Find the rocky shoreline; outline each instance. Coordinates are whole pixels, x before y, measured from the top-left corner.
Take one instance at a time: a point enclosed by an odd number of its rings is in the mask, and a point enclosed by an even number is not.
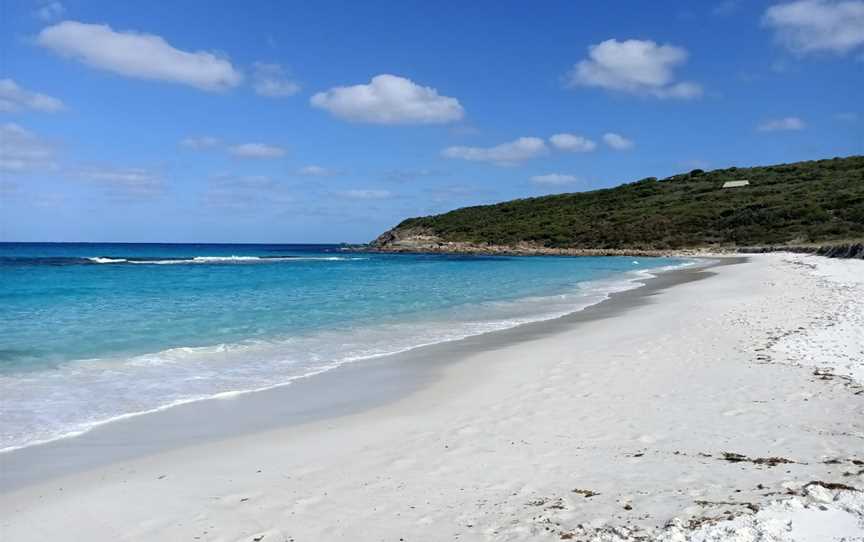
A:
[[[488,255],[513,256],[626,256],[649,257],[687,257],[778,252],[788,252],[814,254],[831,258],[864,259],[864,243],[860,242],[810,245],[778,245],[753,247],[715,246],[670,249],[610,248],[555,248],[527,242],[510,245],[496,245],[444,240],[433,233],[426,231],[411,231],[389,230],[367,245],[349,248],[352,250],[366,252],[394,253]]]
[[[701,256],[723,253],[734,253],[734,249],[729,251],[716,249],[679,249],[675,250],[635,249],[599,249],[555,248],[539,246],[529,244],[509,245],[482,245],[459,242],[448,242],[435,244],[406,246],[398,245],[381,247],[372,245],[350,249],[362,252],[389,253],[487,255],[510,256],[627,256],[650,257]]]

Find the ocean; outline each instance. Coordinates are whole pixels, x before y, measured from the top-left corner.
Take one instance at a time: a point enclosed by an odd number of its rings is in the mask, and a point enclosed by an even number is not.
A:
[[[633,287],[652,270],[688,264],[676,259],[619,257],[506,257],[356,253],[331,245],[122,244],[35,243],[0,243],[0,450],[10,450],[79,434],[100,424],[185,403],[286,385],[345,364],[565,315],[602,301],[611,293]]]

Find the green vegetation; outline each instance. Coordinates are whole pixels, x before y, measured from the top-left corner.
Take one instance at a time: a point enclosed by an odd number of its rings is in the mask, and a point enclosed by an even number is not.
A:
[[[407,219],[396,228],[401,232],[416,231],[438,236],[441,240],[500,245],[511,245],[522,242],[557,248],[642,249],[669,249],[718,245],[747,246],[821,242],[864,238],[864,156],[849,157],[752,168],[732,168],[709,171],[696,170],[661,180],[650,178],[608,189],[579,193],[571,193],[516,200],[497,204],[463,208],[439,215]],[[748,179],[750,186],[722,189],[723,182]]]

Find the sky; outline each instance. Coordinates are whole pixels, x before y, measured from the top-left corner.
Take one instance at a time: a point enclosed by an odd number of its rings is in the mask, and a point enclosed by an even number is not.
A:
[[[390,2],[181,1],[172,3],[89,0],[0,0],[0,241],[185,242],[366,242],[404,219],[467,206],[553,193],[595,190],[651,176],[664,177],[684,171],[798,161],[864,153],[864,0],[587,2],[562,1]]]

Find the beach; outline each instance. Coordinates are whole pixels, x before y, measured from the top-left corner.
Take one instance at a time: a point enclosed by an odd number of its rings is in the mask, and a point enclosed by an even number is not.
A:
[[[343,368],[354,380],[336,370],[316,383],[195,403],[113,423],[60,443],[1,455],[0,538],[7,540],[206,540],[211,541],[448,540],[864,540],[864,494],[853,489],[864,487],[864,294],[864,261],[778,253],[717,259],[720,265],[673,271],[572,315],[413,351],[400,360],[380,360]],[[341,396],[353,398],[299,409],[299,397]]]

